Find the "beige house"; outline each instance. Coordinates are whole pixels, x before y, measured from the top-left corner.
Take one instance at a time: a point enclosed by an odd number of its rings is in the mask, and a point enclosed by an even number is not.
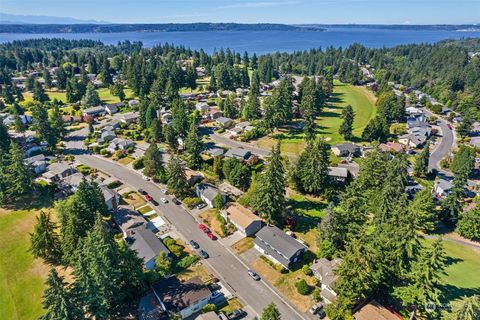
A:
[[[221,209],[221,214],[224,218],[235,226],[243,235],[248,236],[252,236],[262,228],[263,220],[252,212],[252,211],[237,203],[232,203],[222,210]]]

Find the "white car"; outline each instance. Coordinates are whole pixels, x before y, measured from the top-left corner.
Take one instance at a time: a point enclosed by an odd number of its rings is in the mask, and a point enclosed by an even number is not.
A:
[[[150,178],[146,176],[143,176],[143,179],[146,181],[150,181]]]
[[[169,202],[168,201],[166,198],[161,198],[161,202],[165,204]]]
[[[161,192],[164,194],[168,193],[167,192],[167,190],[165,189],[161,189]]]

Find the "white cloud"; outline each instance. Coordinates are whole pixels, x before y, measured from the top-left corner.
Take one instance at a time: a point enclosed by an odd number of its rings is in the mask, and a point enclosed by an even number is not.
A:
[[[242,2],[218,7],[218,9],[228,9],[247,8],[264,8],[281,6],[292,5],[297,4],[303,2],[301,1],[265,1],[261,2]]]

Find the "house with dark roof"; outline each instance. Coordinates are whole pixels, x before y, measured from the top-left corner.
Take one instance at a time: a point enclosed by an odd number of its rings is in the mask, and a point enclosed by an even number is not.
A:
[[[233,158],[241,160],[246,161],[249,159],[252,154],[250,151],[244,149],[236,148],[231,148],[225,153],[225,157],[229,158]]]
[[[342,259],[337,259],[329,260],[325,258],[321,258],[314,263],[310,268],[316,278],[320,281],[321,291],[321,295],[326,303],[332,303],[336,298],[337,294],[334,290],[338,277],[335,273],[335,271],[342,262]]]
[[[118,112],[120,107],[122,107],[124,105],[123,102],[118,102],[120,103],[114,103],[105,105],[105,111],[110,115],[112,115]]]
[[[105,113],[105,108],[102,106],[96,106],[98,107],[94,107],[88,108],[83,110],[83,116],[90,116],[94,117],[102,115],[106,114]]]
[[[165,278],[153,284],[152,287],[153,292],[156,297],[160,307],[165,313],[171,314],[178,314],[183,319],[187,318],[199,312],[207,304],[208,304],[212,296],[212,293],[207,286],[203,283],[199,277],[195,277],[189,280],[181,282],[177,277],[172,277],[168,278]]]
[[[155,267],[155,259],[162,251],[169,255],[171,253],[163,243],[151,230],[147,228],[148,223],[145,218],[137,213],[121,206],[112,216],[113,220],[122,231],[125,240],[130,249],[136,252],[137,256],[138,257],[143,260],[143,265],[146,270],[153,270]]]
[[[215,187],[211,185],[203,183],[200,183],[196,185],[195,190],[196,195],[200,198],[209,206],[212,208],[214,207],[214,201],[215,199],[219,194],[222,199],[223,202],[225,202],[225,195],[224,195]]]
[[[332,181],[340,183],[344,183],[347,181],[348,177],[348,169],[343,167],[337,167],[339,166],[335,167],[328,167],[328,175]]]
[[[354,156],[359,156],[361,153],[361,147],[352,143],[342,143],[336,145],[332,147],[332,152],[336,155],[341,157]]]
[[[24,163],[31,168],[34,173],[37,174],[43,173],[46,170],[47,162],[45,155],[41,154],[40,154],[24,159]]]
[[[56,162],[58,163],[53,163],[48,166],[47,170],[48,171],[43,174],[43,178],[52,182],[57,182],[64,178],[73,174],[77,171],[72,167],[64,163]]]
[[[231,127],[234,123],[234,122],[235,121],[230,118],[224,117],[220,117],[216,119],[217,124],[218,124],[223,128],[227,128]]]
[[[299,260],[304,252],[308,249],[306,246],[284,232],[278,228],[274,226],[267,225],[257,232],[254,242],[255,248],[275,263],[278,263],[288,269],[291,265]]]

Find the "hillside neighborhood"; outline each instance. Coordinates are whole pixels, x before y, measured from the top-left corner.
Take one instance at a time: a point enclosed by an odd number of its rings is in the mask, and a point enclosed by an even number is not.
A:
[[[479,150],[480,120],[445,104],[415,86],[378,78],[378,71],[363,59],[355,60],[340,55],[336,73],[309,74],[273,61],[272,56],[240,55],[228,50],[210,56],[205,53],[167,46],[141,50],[130,44],[109,49],[60,40],[68,48],[60,65],[49,48],[42,49],[45,59],[31,58],[26,64],[2,72],[1,143],[2,206],[22,208],[17,199],[43,209],[31,234],[33,255],[51,266],[44,303],[48,313],[54,289],[69,297],[80,291],[87,300],[62,301],[75,320],[80,312],[93,319],[264,319],[265,310],[280,313],[283,319],[345,319],[368,320],[421,319],[429,317],[424,302],[443,301],[439,293],[446,259],[442,243],[480,250],[479,237],[480,157]],[[49,207],[34,204],[41,197],[48,198]],[[421,269],[430,274],[424,279],[415,272]],[[366,103],[347,100],[355,94]],[[438,318],[447,310],[436,310]],[[465,290],[456,300],[470,294]]]

